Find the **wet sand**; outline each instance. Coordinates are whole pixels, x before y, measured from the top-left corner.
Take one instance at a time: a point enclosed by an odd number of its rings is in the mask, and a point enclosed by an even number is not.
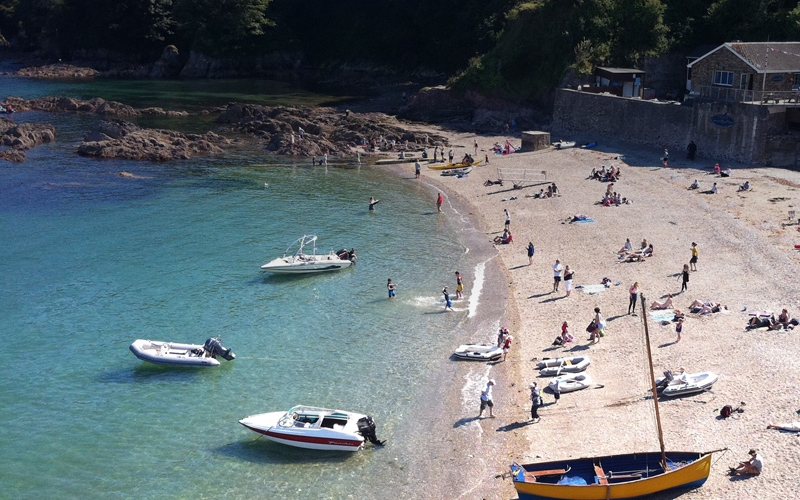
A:
[[[744,329],[751,311],[788,309],[791,317],[800,317],[798,274],[800,234],[796,218],[789,222],[787,214],[798,206],[800,172],[734,164],[732,178],[713,176],[714,159],[700,158],[695,162],[674,158],[666,169],[660,161],[661,151],[604,141],[597,149],[549,150],[500,156],[489,154],[490,164],[475,168],[467,178],[443,177],[423,165],[423,180],[413,180],[413,164],[394,168],[415,182],[429,183],[446,194],[444,217],[459,217],[476,227],[464,233],[467,246],[491,259],[487,264],[484,291],[476,316],[464,320],[464,340],[493,341],[501,321],[516,338],[508,362],[489,365],[451,361],[453,369],[443,369],[429,395],[434,423],[424,431],[438,437],[409,477],[419,478],[420,498],[516,498],[511,481],[494,478],[514,460],[520,463],[659,449],[653,406],[647,398],[649,382],[640,305],[636,315],[627,315],[628,289],[636,280],[649,303],[680,291],[679,272],[691,256],[691,242],[698,243],[699,261],[685,293],[675,295],[675,307],[686,313],[681,343],[676,343],[675,323],[664,325],[648,317],[655,372],[683,367],[689,372],[714,371],[720,378],[711,392],[659,400],[666,450],[705,451],[728,447],[731,451],[715,454],[708,482],[700,489],[662,494],[656,498],[780,498],[795,490],[800,459],[800,439],[794,435],[766,429],[768,423],[800,421],[800,362],[795,354],[800,329],[783,332]],[[588,355],[593,360],[588,372],[601,387],[565,394],[557,405],[547,392],[540,423],[529,423],[528,384],[537,379],[544,386],[550,379],[537,377],[536,360],[566,355]],[[561,196],[542,200],[531,197],[548,184],[529,182],[520,189],[482,185],[488,179],[498,179],[497,167],[546,170],[548,182],[557,183]],[[615,284],[594,295],[576,289],[566,298],[563,285],[554,293],[552,265],[558,259],[575,270],[575,286],[598,284],[607,276]],[[613,187],[633,204],[607,207],[598,204],[608,184],[587,178],[592,168],[621,166],[623,176]],[[477,138],[482,159],[493,142],[519,144],[520,138],[447,133],[459,159]],[[726,477],[727,467],[745,459],[751,447],[758,448],[766,463],[762,476],[745,479]],[[480,380],[496,378],[496,418],[476,420]],[[654,244],[655,256],[639,263],[620,263],[617,252],[628,237],[636,248],[643,238]],[[608,322],[605,338],[590,346],[585,329],[596,306]],[[689,304],[696,299],[726,304],[730,312],[703,316],[689,313]],[[502,233],[505,207],[511,212],[514,243],[492,248],[491,239]],[[576,341],[562,348],[550,345],[566,320]],[[717,418],[720,407],[745,402],[744,411],[724,420]],[[596,220],[590,223],[570,224],[564,221],[578,212]],[[530,240],[537,247],[533,266],[528,266],[525,247]],[[736,192],[745,179],[754,187],[750,192]],[[695,178],[700,182],[700,190],[686,190]],[[717,181],[719,193],[703,194]],[[589,142],[592,138],[568,137]]]

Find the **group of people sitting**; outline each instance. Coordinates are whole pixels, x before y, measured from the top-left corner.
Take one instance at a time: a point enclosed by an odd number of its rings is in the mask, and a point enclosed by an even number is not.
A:
[[[466,164],[471,164],[475,161],[471,155],[467,153],[468,154],[465,154],[461,161],[461,163]]]
[[[717,183],[715,182],[711,188],[711,189],[703,192],[703,193],[708,194],[716,194],[717,192]],[[691,190],[695,190],[700,188],[699,183],[697,179],[695,179],[693,183],[686,189]]]
[[[748,328],[753,328],[768,327],[769,330],[787,330],[792,329],[800,323],[796,318],[790,318],[787,309],[783,309],[777,319],[772,314],[768,316],[761,316],[757,315],[751,318],[748,322]]]
[[[614,205],[618,206],[621,204],[630,204],[630,201],[626,198],[621,197],[621,195],[613,190],[614,183],[608,184],[606,192],[602,200],[602,206],[609,206]]]
[[[5,106],[1,105],[0,106],[0,113],[6,114],[10,114],[14,112],[13,106],[9,104]]]
[[[635,251],[633,249],[629,238],[628,238],[622,248],[618,252],[620,255],[619,259],[623,262],[640,262],[645,260],[645,259],[654,255],[654,251],[653,244],[648,244],[646,239],[642,240],[640,248]]]
[[[619,180],[620,174],[620,169],[616,167],[612,166],[607,171],[603,165],[600,170],[593,168],[590,175],[589,179],[596,179],[602,182],[615,182]]]
[[[551,184],[547,186],[547,190],[541,189],[539,192],[532,196],[534,198],[539,198],[541,199],[546,198],[550,198],[559,195],[558,189],[555,183],[551,183]]]
[[[722,171],[719,163],[716,163],[714,167],[714,174],[719,175],[722,177],[729,177],[733,174],[729,165],[726,170]]]
[[[508,244],[512,242],[513,238],[513,237],[509,229],[506,228],[504,231],[502,236],[496,236],[493,241],[494,244]]]

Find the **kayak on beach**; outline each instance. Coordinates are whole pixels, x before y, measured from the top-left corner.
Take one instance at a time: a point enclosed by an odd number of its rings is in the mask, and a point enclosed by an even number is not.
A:
[[[434,170],[438,170],[455,169],[476,166],[482,162],[482,160],[478,160],[470,163],[464,162],[453,164],[449,164],[433,166],[429,166],[428,168]]]

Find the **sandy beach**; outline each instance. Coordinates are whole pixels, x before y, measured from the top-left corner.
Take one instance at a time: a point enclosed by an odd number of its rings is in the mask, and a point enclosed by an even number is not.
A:
[[[730,451],[715,454],[709,479],[701,489],[662,494],[656,498],[783,498],[796,489],[800,455],[800,440],[794,435],[765,428],[771,423],[800,421],[798,390],[800,362],[795,355],[798,331],[745,330],[750,312],[788,310],[791,317],[800,317],[798,272],[800,235],[798,221],[787,217],[797,206],[800,172],[733,164],[730,179],[713,175],[714,158],[685,159],[685,152],[673,152],[668,169],[661,162],[662,151],[603,141],[594,149],[549,150],[498,156],[488,151],[494,142],[520,144],[519,136],[480,136],[445,132],[459,159],[478,140],[480,159],[489,154],[489,161],[464,178],[446,177],[424,167],[421,181],[446,193],[444,217],[475,217],[478,246],[501,271],[487,274],[485,288],[508,296],[500,315],[516,340],[507,362],[483,366],[484,378],[496,378],[496,418],[476,420],[479,386],[468,388],[461,363],[442,381],[449,396],[435,403],[443,412],[441,427],[447,442],[436,446],[445,464],[465,467],[429,480],[438,484],[427,498],[517,498],[511,481],[495,478],[512,460],[520,463],[659,449],[653,406],[648,398],[649,380],[640,304],[635,315],[627,315],[629,287],[637,281],[648,303],[675,294],[674,307],[686,314],[681,342],[676,342],[675,325],[648,317],[655,372],[685,367],[688,372],[714,371],[720,379],[709,392],[661,401],[660,408],[666,450],[707,451],[728,447]],[[588,355],[592,361],[587,373],[601,386],[563,395],[558,405],[548,391],[538,424],[529,422],[528,384],[534,380],[545,387],[550,378],[537,378],[536,361],[546,357]],[[593,295],[577,288],[566,298],[563,284],[553,293],[553,265],[556,259],[575,270],[575,286],[597,285],[607,276],[613,285]],[[599,203],[608,184],[588,178],[592,168],[619,166],[623,174],[613,188],[632,204],[604,207]],[[497,167],[547,171],[541,182],[529,182],[515,190],[509,181],[502,186],[483,186],[486,179],[498,179]],[[757,447],[765,462],[763,475],[745,479],[727,477],[727,467],[746,459],[748,449]],[[628,237],[636,249],[644,238],[654,245],[654,256],[643,262],[622,263],[617,252]],[[607,322],[606,336],[591,346],[585,329],[598,306]],[[699,258],[686,292],[680,293],[682,266],[690,261],[692,241],[697,243]],[[691,314],[689,305],[693,300],[720,302],[729,311],[710,315]],[[492,247],[491,240],[503,232],[504,208],[509,210],[514,243]],[[576,341],[559,348],[551,345],[566,320]],[[744,412],[719,420],[720,407],[745,402]],[[551,182],[558,184],[559,197],[540,199],[532,197]],[[465,322],[465,329],[477,328],[487,341],[489,325]],[[577,213],[595,220],[576,224],[565,222]],[[530,240],[537,248],[530,267],[525,248]],[[745,179],[750,181],[752,191],[736,192]],[[697,178],[700,190],[686,189]],[[720,191],[706,195],[715,181]]]

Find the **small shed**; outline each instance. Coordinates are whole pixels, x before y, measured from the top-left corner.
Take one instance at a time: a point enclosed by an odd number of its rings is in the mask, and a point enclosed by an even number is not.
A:
[[[551,136],[549,132],[539,131],[522,131],[522,150],[526,152],[547,149],[550,147],[551,140]]]
[[[640,97],[643,88],[645,72],[639,69],[630,68],[596,67],[595,72],[595,77],[597,86],[606,92],[623,97]]]

